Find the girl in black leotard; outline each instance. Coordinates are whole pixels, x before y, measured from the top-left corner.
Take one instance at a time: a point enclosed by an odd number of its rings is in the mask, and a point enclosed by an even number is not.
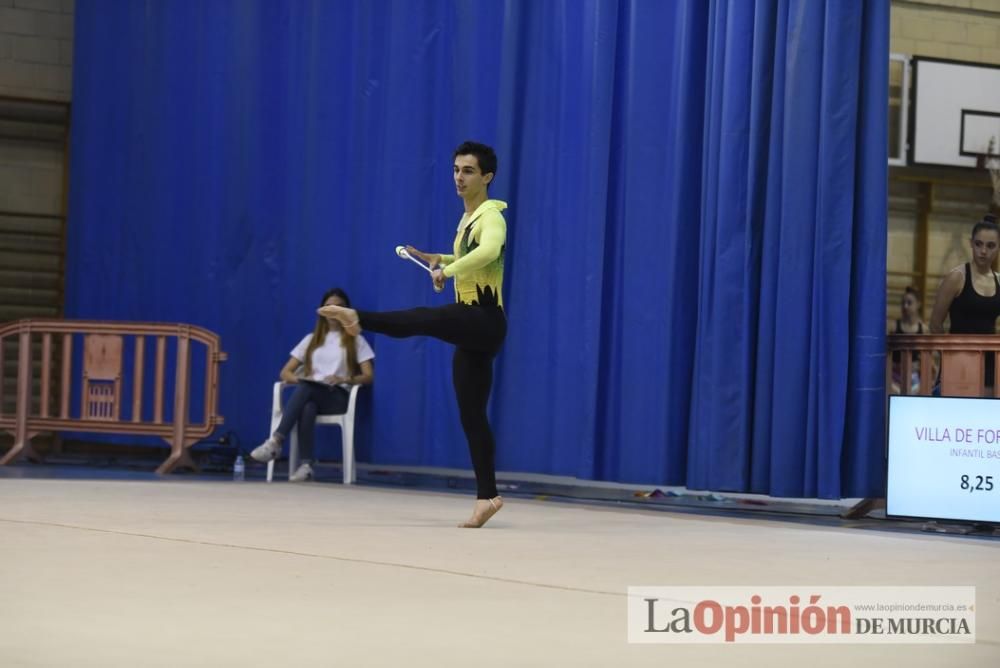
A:
[[[932,333],[942,333],[945,314],[950,318],[950,334],[996,334],[996,321],[1000,314],[1000,279],[991,268],[1000,250],[1000,229],[991,216],[974,225],[971,241],[973,256],[972,261],[954,269],[945,276],[939,288],[930,324]],[[985,378],[987,386],[993,387],[995,355],[989,352],[985,357]]]
[[[904,334],[923,334],[928,330],[920,317],[920,295],[912,286],[906,286],[901,302],[901,318],[895,321],[895,328],[889,333]],[[893,384],[892,391],[895,395],[900,393],[902,372],[901,367],[901,354],[896,350],[893,354]],[[920,353],[914,352],[912,356],[911,388],[910,392],[914,393],[918,390],[920,381]]]

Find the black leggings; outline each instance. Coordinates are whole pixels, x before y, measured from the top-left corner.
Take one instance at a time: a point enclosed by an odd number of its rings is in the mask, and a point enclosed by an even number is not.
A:
[[[490,499],[497,496],[495,473],[495,444],[487,415],[487,406],[492,384],[492,363],[506,335],[506,319],[502,309],[495,307],[482,307],[457,303],[433,308],[424,307],[392,312],[370,312],[358,311],[361,327],[366,330],[398,338],[422,335],[435,337],[456,346],[453,361],[453,382],[462,424],[468,443],[477,485],[477,499]]]

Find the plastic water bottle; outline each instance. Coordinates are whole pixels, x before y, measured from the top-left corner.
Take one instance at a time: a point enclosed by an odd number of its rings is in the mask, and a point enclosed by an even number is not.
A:
[[[245,467],[243,458],[240,453],[235,460],[233,470],[233,477],[234,481],[245,481]]]

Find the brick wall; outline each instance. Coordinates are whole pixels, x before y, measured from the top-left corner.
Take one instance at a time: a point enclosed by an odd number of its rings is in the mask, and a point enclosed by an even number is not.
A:
[[[0,94],[15,96],[67,101],[71,99],[73,19],[74,0],[0,0]]]
[[[0,101],[0,122],[4,131],[0,141],[0,321],[26,317],[53,317],[60,312],[62,288],[62,215],[64,206],[64,137],[65,106],[50,103],[68,103],[71,98],[73,39],[73,0],[0,0],[0,96],[48,101],[44,104]]]
[[[0,0],[0,95],[62,101],[69,101],[71,97],[73,0]],[[0,210],[39,213],[60,213],[63,190],[62,148],[14,140],[0,140]]]
[[[891,25],[890,46],[891,52],[994,64],[1000,64],[1000,0],[893,0],[891,8]]]

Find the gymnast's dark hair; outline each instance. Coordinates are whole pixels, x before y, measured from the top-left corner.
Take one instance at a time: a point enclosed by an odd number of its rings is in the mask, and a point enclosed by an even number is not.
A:
[[[997,217],[992,214],[985,214],[982,220],[976,223],[973,228],[971,237],[974,239],[978,232],[984,230],[996,232],[1000,237],[1000,227],[997,222]]]
[[[497,158],[493,148],[487,145],[470,141],[466,141],[459,145],[455,150],[453,154],[453,159],[461,155],[472,155],[476,157],[478,164],[483,175],[493,173],[495,178],[497,167]]]

